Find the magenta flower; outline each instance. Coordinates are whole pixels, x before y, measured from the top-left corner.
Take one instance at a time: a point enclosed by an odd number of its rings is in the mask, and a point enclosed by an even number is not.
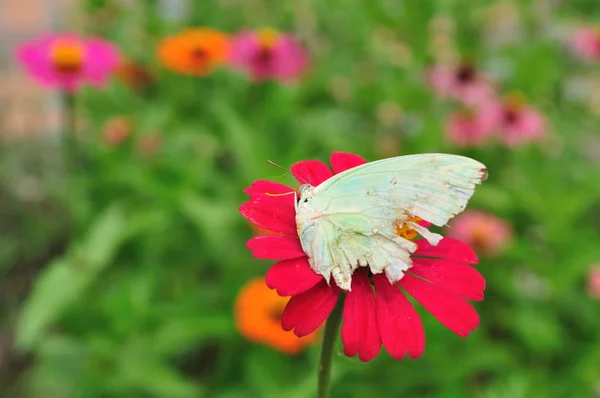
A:
[[[104,85],[110,73],[118,68],[120,60],[117,49],[110,43],[99,38],[84,38],[74,34],[62,33],[60,34],[49,34],[32,41],[24,43],[17,49],[16,57],[31,76],[40,84],[47,87],[57,87],[68,92],[76,91],[84,82],[99,87]]]
[[[483,211],[471,210],[467,210],[449,223],[448,236],[461,241],[481,252],[491,257],[496,255],[507,246],[513,234],[512,229],[508,223],[492,214]]]
[[[533,107],[528,105],[525,101],[522,95],[517,93],[506,96],[504,100],[498,101],[493,101],[486,104],[481,108],[482,117],[495,121],[498,132],[505,144],[511,147],[515,147],[527,143],[540,140],[544,138],[546,134],[546,122],[543,114]]]
[[[463,103],[468,106],[477,105],[489,100],[494,96],[495,90],[490,80],[475,69],[471,64],[464,63],[453,65],[438,65],[431,68],[428,73],[428,82],[436,93],[442,97],[456,100]]]
[[[600,300],[600,264],[592,266],[588,272],[587,277],[587,290],[590,297],[597,300]]]
[[[253,80],[258,81],[273,79],[284,81],[293,81],[301,75],[308,65],[308,57],[304,50],[290,34],[282,34],[269,28],[257,31],[244,31],[237,35],[233,40],[232,44],[230,61],[233,66],[248,73]]]
[[[596,27],[583,27],[576,30],[571,37],[570,44],[575,52],[582,57],[590,61],[600,61],[600,28]]]
[[[447,118],[445,128],[447,140],[458,147],[474,147],[482,145],[492,137],[495,132],[496,123],[496,119],[491,117],[477,109],[463,109],[453,113]]]

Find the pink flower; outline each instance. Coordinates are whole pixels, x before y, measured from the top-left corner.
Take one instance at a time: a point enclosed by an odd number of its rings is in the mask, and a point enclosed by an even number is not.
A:
[[[455,145],[461,147],[474,147],[479,146],[486,142],[495,132],[496,122],[495,118],[491,118],[486,114],[477,109],[464,109],[453,113],[447,118],[445,129],[448,140]]]
[[[589,271],[587,277],[587,289],[589,296],[597,300],[600,300],[600,264],[592,267]]]
[[[455,65],[437,65],[430,69],[428,73],[428,82],[436,93],[442,97],[456,100],[470,106],[479,104],[488,100],[494,96],[494,89],[489,79],[481,74],[471,65],[467,63],[462,63]]]
[[[546,129],[546,124],[544,116],[536,109],[526,104],[523,96],[517,93],[506,96],[503,101],[495,101],[488,103],[481,108],[481,117],[495,121],[498,132],[506,145],[513,147],[534,141],[538,141],[545,137]]]
[[[406,296],[407,292],[445,326],[461,337],[465,337],[480,324],[478,314],[466,300],[482,301],[486,281],[470,264],[476,264],[478,260],[472,249],[464,243],[450,238],[444,238],[434,247],[424,239],[417,240],[418,249],[413,253],[412,266],[396,283],[391,283],[384,273],[372,274],[366,267],[359,267],[352,276],[351,287],[345,296],[341,334],[345,355],[356,356],[362,361],[369,361],[377,356],[382,344],[396,360],[404,357],[417,358],[423,354],[425,342],[424,329],[418,314]],[[266,284],[281,296],[291,296],[282,316],[283,330],[293,330],[298,337],[306,336],[317,329],[327,318],[333,309],[342,291],[334,282],[330,286],[325,279],[311,269],[298,237],[295,216],[294,196],[287,194],[294,190],[275,181],[256,181],[244,191],[251,199],[240,207],[240,213],[255,225],[281,234],[255,237],[246,243],[255,258],[278,261],[267,271]],[[302,161],[293,165],[291,171],[299,182],[309,181],[316,185],[341,172],[364,163],[360,156],[344,153],[333,153],[330,158],[333,171],[325,164],[316,160]],[[419,234],[405,224],[395,230],[406,239],[414,239]]]
[[[600,61],[600,28],[596,27],[584,27],[576,30],[571,38],[570,42],[574,51],[579,55],[584,58],[591,61]]]
[[[108,75],[119,67],[119,55],[117,49],[110,43],[98,38],[83,38],[75,34],[65,33],[61,34],[49,34],[32,41],[22,44],[17,50],[17,58],[31,76],[42,85],[49,87],[57,87],[68,92],[72,92],[78,89],[80,85],[86,82],[98,87],[103,86],[106,82]]]
[[[308,58],[304,50],[291,35],[285,34],[269,29],[265,29],[257,31],[246,31],[239,34],[233,40],[231,52],[231,65],[245,71],[256,81],[263,81],[271,78],[283,81],[290,81],[299,77],[308,65]]]
[[[467,210],[449,223],[448,236],[464,242],[475,249],[484,253],[489,256],[495,256],[506,247],[513,234],[511,227],[508,223],[492,214],[483,211]]]

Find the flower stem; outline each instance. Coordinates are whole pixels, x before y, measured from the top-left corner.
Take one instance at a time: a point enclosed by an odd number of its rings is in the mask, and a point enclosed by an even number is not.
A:
[[[333,354],[342,319],[344,298],[345,294],[341,293],[338,299],[335,307],[329,316],[326,322],[318,371],[318,398],[328,398],[330,395],[330,385]]]
[[[68,219],[66,224],[68,229],[67,234],[68,239],[73,239],[75,235],[74,208],[74,193],[76,167],[78,167],[78,153],[76,131],[76,105],[75,94],[66,91],[63,95],[63,149],[63,161],[64,173],[67,183],[67,194],[66,198],[67,214]]]

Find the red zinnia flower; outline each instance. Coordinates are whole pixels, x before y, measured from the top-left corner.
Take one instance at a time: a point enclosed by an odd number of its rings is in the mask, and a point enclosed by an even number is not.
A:
[[[382,344],[393,358],[402,359],[407,353],[410,358],[418,358],[424,352],[425,334],[420,318],[405,294],[411,295],[445,326],[461,337],[465,337],[479,325],[479,318],[475,310],[465,299],[481,301],[486,280],[470,265],[479,262],[472,249],[462,242],[445,237],[435,247],[423,239],[417,240],[418,248],[413,254],[413,265],[398,282],[391,284],[384,274],[373,275],[364,267],[359,267],[352,276],[352,285],[345,298],[341,334],[345,354],[349,356],[357,355],[361,361],[368,361],[376,357]],[[317,329],[331,313],[341,292],[340,288],[334,284],[330,285],[310,268],[307,256],[302,249],[297,233],[293,195],[272,195],[294,192],[290,188],[274,181],[255,181],[245,192],[251,199],[239,208],[242,215],[258,226],[279,233],[279,235],[259,236],[250,240],[247,245],[255,258],[278,260],[266,274],[266,284],[282,296],[292,296],[282,315],[282,328],[293,331],[299,337],[307,335]],[[309,181],[316,186],[335,174],[366,162],[359,155],[333,152],[331,162],[334,173],[324,163],[314,160],[298,162],[290,170],[299,181]],[[404,226],[397,228],[398,234],[408,239],[416,237],[417,233]]]

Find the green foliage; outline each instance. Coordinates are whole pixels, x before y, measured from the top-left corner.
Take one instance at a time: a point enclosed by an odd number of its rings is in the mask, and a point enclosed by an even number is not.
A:
[[[514,230],[513,244],[497,258],[482,257],[478,268],[487,279],[486,301],[475,304],[483,323],[467,340],[459,339],[420,308],[428,339],[424,356],[417,360],[394,361],[384,351],[369,365],[343,356],[340,346],[334,359],[333,397],[530,398],[592,397],[600,382],[599,303],[586,295],[585,276],[592,264],[600,262],[600,185],[598,112],[593,103],[569,94],[569,87],[577,77],[599,82],[598,65],[588,66],[567,52],[562,37],[572,25],[600,14],[595,2],[513,2],[340,0],[279,2],[260,0],[195,1],[177,18],[159,10],[159,1],[127,2],[105,0],[86,2],[89,31],[118,43],[124,54],[146,66],[155,74],[156,83],[139,93],[114,80],[104,92],[87,89],[76,96],[85,128],[78,143],[83,161],[77,169],[64,171],[56,165],[60,147],[50,142],[8,146],[2,152],[2,183],[0,187],[0,276],[1,305],[0,354],[1,396],[59,398],[313,397],[316,389],[317,346],[293,358],[242,338],[235,326],[233,308],[238,290],[252,277],[264,275],[271,263],[253,260],[244,245],[253,233],[237,209],[246,198],[242,190],[257,178],[293,184],[291,177],[266,163],[267,158],[285,167],[305,158],[327,159],[332,150],[355,152],[370,160],[409,153],[452,152],[474,157],[488,166],[490,177],[474,196],[469,208],[486,210],[508,221]],[[437,98],[425,84],[425,70],[448,44],[496,77],[501,93],[518,90],[548,118],[548,141],[511,149],[495,143],[469,150],[457,149],[444,139],[444,120],[457,106]],[[205,78],[189,78],[162,69],[154,57],[158,40],[193,23],[228,31],[269,26],[297,33],[311,54],[311,69],[298,84],[251,83],[240,73],[222,69]],[[132,120],[132,134],[119,145],[110,145],[103,134],[107,120],[124,116]],[[15,357],[31,355],[20,373],[2,365],[5,332],[18,347],[9,351]],[[435,28],[454,25],[441,46]],[[41,194],[34,197],[21,188],[33,181]],[[511,41],[502,27],[502,18],[512,18]],[[11,281],[26,279],[24,288]]]

